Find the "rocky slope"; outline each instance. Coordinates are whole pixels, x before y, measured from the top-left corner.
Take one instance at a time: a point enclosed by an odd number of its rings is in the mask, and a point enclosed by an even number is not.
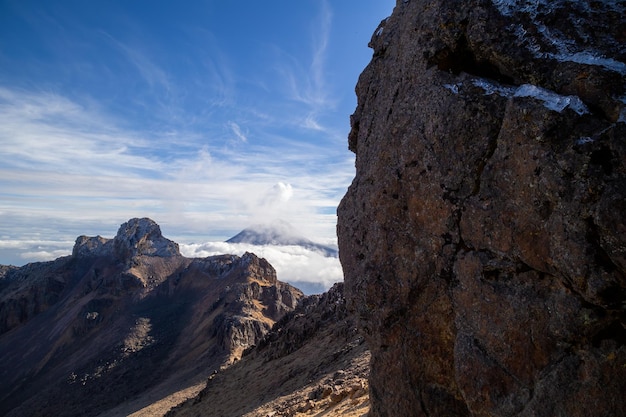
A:
[[[391,17],[383,21],[372,37],[373,58],[357,84],[358,106],[351,119],[350,149],[356,153],[356,176],[338,210],[338,237],[348,300],[357,311],[372,354],[371,393],[372,416],[626,416],[626,198],[626,3],[618,1],[399,0]]]
[[[224,255],[191,260],[180,255],[177,244],[163,237],[158,225],[149,219],[133,219],[121,226],[115,239],[82,236],[77,239],[72,255],[50,262],[30,264],[20,268],[3,267],[0,272],[0,414],[9,416],[54,415],[60,416],[129,415],[160,401],[172,406],[198,392],[211,372],[238,359],[246,348],[259,342],[276,321],[294,309],[303,295],[299,290],[278,281],[272,265],[250,253],[241,256]],[[159,415],[148,411],[146,415]]]
[[[367,377],[369,372],[369,353],[362,337],[357,333],[355,316],[347,311],[342,284],[336,284],[327,293],[306,297],[294,311],[284,316],[255,348],[251,348],[241,360],[232,366],[210,376],[205,387],[197,397],[172,410],[167,416],[174,417],[197,416],[245,417],[288,416],[328,416],[361,417],[367,413],[369,406]]]

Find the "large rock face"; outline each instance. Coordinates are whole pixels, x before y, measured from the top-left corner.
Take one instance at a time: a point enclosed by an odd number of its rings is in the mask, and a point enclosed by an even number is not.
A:
[[[344,268],[347,297],[358,313],[372,352],[371,395],[373,416],[515,416],[626,416],[626,220],[626,3],[619,1],[484,1],[402,0],[374,33],[371,44],[375,54],[357,84],[358,106],[351,120],[350,147],[356,154],[356,176],[338,210],[339,253]]]

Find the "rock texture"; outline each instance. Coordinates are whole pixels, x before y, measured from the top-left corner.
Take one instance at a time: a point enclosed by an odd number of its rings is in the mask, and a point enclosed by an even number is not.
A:
[[[245,349],[258,343],[270,330],[275,322],[294,309],[303,295],[299,290],[277,280],[275,270],[267,261],[247,252],[244,256],[224,255],[189,260],[178,253],[178,245],[162,236],[158,225],[149,219],[133,219],[121,226],[114,239],[81,236],[77,239],[72,255],[50,262],[30,264],[20,268],[0,267],[0,415],[12,416],[53,415],[61,416],[129,415],[165,398],[176,397],[172,406],[195,394],[210,372],[238,360]]]
[[[350,149],[356,153],[356,176],[339,208],[338,230],[340,255],[345,274],[347,298],[358,314],[372,353],[370,389],[373,416],[626,416],[626,157],[626,5],[620,1],[484,1],[402,0],[372,36],[373,57],[357,84],[358,107],[351,118]]]

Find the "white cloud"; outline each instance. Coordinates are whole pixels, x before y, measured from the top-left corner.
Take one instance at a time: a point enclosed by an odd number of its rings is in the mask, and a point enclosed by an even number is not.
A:
[[[272,245],[260,246],[240,243],[234,244],[223,242],[209,242],[201,244],[181,244],[180,249],[182,254],[188,257],[204,257],[227,253],[241,256],[245,252],[254,253],[258,256],[267,259],[276,270],[278,279],[298,287],[314,288],[318,286],[326,290],[335,283],[343,280],[343,274],[338,258],[326,257],[317,252],[298,246],[278,246]]]
[[[14,240],[4,237],[0,242],[0,255],[4,260],[1,264],[22,265],[29,262],[38,262],[54,260],[59,257],[71,254],[74,242],[68,241],[55,241],[31,239],[27,240]]]
[[[233,133],[241,142],[246,143],[248,142],[247,136],[242,132],[241,128],[238,124],[233,122],[229,122],[228,124],[231,129]]]
[[[140,48],[133,47],[118,40],[108,33],[104,32],[101,32],[127,59],[145,82],[152,88],[156,88],[163,91],[168,92],[171,90],[171,85],[167,73],[152,60],[142,52]]]
[[[217,234],[224,240],[251,224],[281,219],[293,224],[313,239],[334,239],[336,218],[334,210],[353,176],[354,160],[335,150],[329,150],[325,143],[318,145],[283,136],[267,135],[257,144],[248,144],[240,149],[224,149],[221,144],[212,145],[210,132],[168,130],[162,134],[127,129],[88,99],[76,100],[56,93],[19,90],[0,86],[0,141],[4,158],[0,162],[0,210],[3,214],[0,234],[25,241],[30,230],[42,230],[40,238],[51,241],[63,236],[73,239],[80,234],[114,235],[117,226],[130,218],[148,216],[169,229],[171,234],[185,242],[203,240]],[[0,263],[22,259],[26,261],[40,260],[47,256],[38,249],[22,248],[19,256],[1,255]]]
[[[319,5],[310,27],[302,26],[306,46],[287,53],[288,43],[273,47],[277,53],[263,53],[257,67],[243,66],[239,54],[219,37],[202,27],[187,26],[180,34],[187,44],[184,52],[170,50],[140,24],[124,19],[121,29],[108,29],[111,34],[76,23],[103,54],[84,55],[78,42],[63,56],[75,56],[76,62],[70,59],[61,78],[43,77],[45,70],[35,72],[43,79],[26,77],[26,82],[0,84],[0,213],[0,234],[15,240],[29,240],[31,230],[40,231],[39,239],[47,241],[74,239],[78,234],[113,236],[119,225],[133,217],[151,217],[181,243],[228,238],[251,224],[281,219],[293,224],[309,238],[335,240],[336,207],[354,175],[354,158],[344,143],[349,118],[334,110],[337,93],[326,80],[332,16],[328,0]],[[24,248],[12,259],[38,260],[60,248]],[[272,38],[260,38],[257,44],[267,46]],[[287,76],[277,78],[272,63]],[[71,84],[65,78],[74,71],[77,78]],[[46,70],[56,70],[57,63],[47,63]],[[81,71],[76,68],[92,68],[95,72]],[[0,264],[10,258],[0,254]]]
[[[35,262],[48,261],[56,259],[60,257],[70,255],[72,251],[62,250],[41,250],[37,251],[24,252],[19,255],[23,259],[28,260],[28,262]]]
[[[270,209],[275,208],[281,204],[288,202],[292,198],[293,194],[293,189],[291,185],[287,183],[279,182],[276,184],[264,194],[260,202],[259,201],[260,205],[269,207]]]

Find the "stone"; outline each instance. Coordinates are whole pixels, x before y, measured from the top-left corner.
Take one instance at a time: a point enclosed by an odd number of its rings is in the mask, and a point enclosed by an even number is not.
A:
[[[372,354],[370,385],[371,415],[540,416],[626,415],[626,223],[626,94],[625,3],[616,1],[463,1],[424,0],[398,2],[392,15],[383,21],[372,36],[373,59],[360,76],[356,89],[359,104],[351,118],[349,148],[356,153],[356,176],[338,210],[338,238],[348,304],[355,310]]]
[[[105,256],[111,253],[112,247],[112,240],[104,238],[100,236],[90,237],[84,235],[77,237],[72,253],[73,257]]]
[[[174,256],[180,256],[178,244],[162,236],[160,228],[158,224],[149,218],[134,218],[121,225],[114,240],[114,250],[116,255],[121,259],[129,259],[133,257],[142,255],[147,256],[167,257]]]

